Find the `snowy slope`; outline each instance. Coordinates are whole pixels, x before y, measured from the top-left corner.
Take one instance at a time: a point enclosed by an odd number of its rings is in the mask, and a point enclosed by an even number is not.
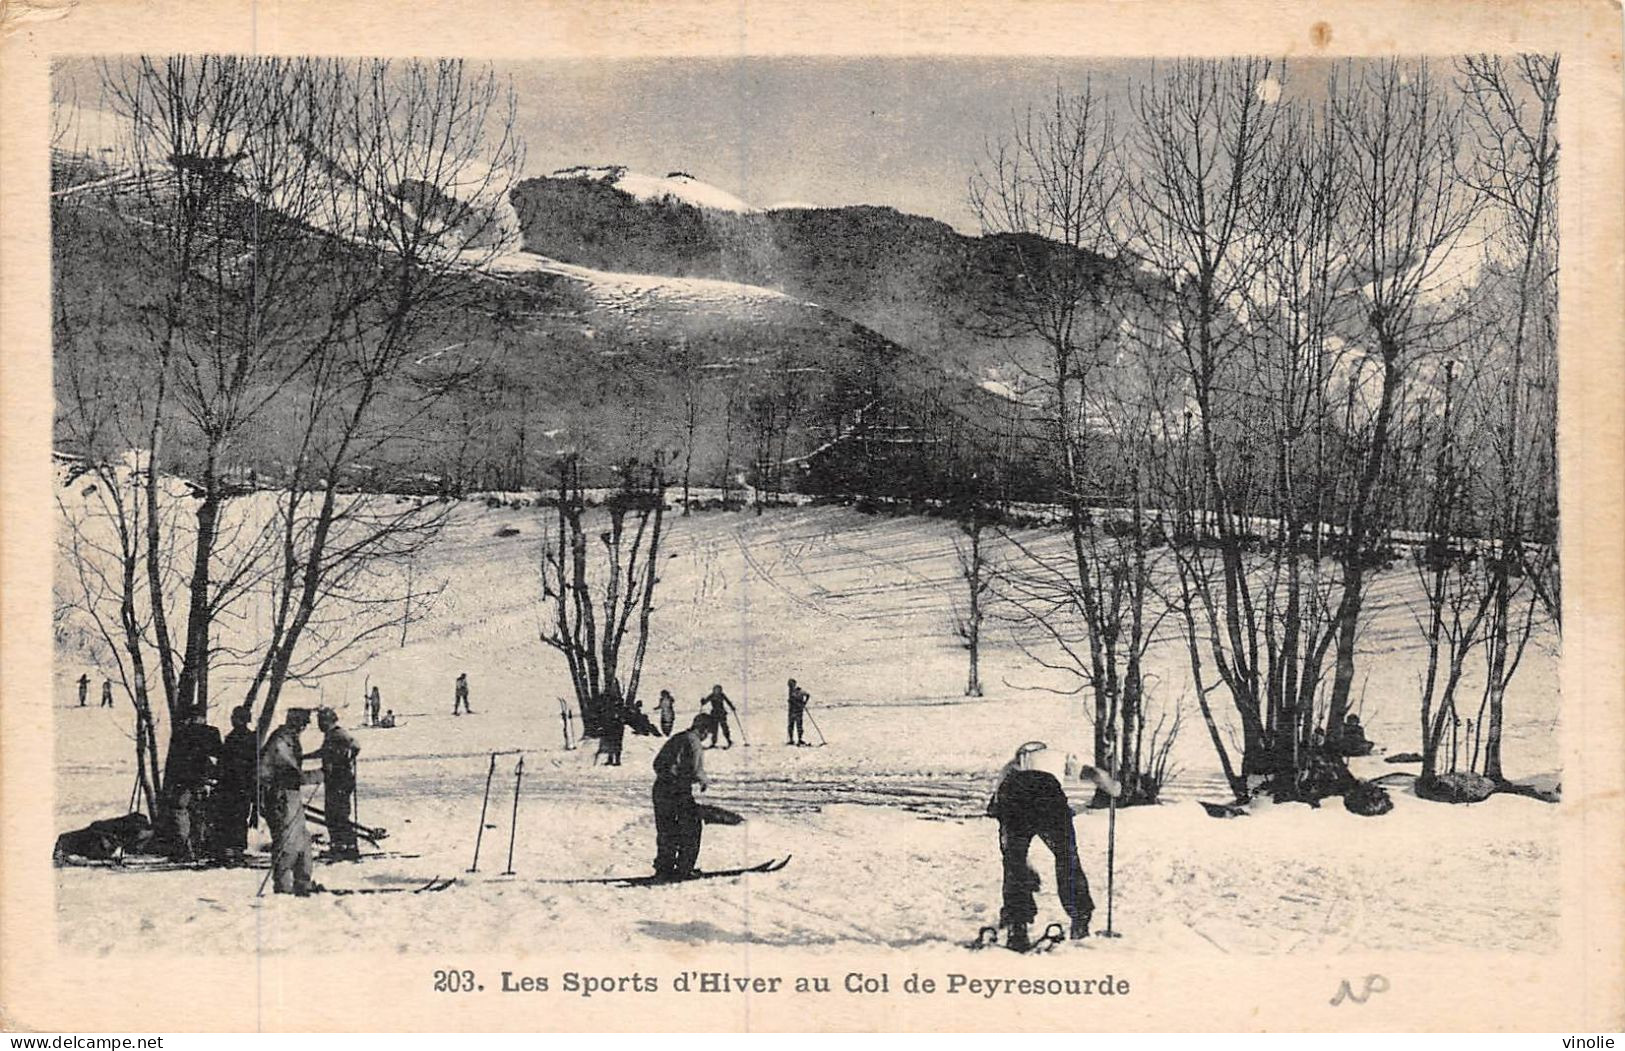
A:
[[[481,253],[479,263],[491,273],[506,276],[544,274],[564,278],[580,287],[597,306],[631,314],[657,304],[715,309],[748,308],[765,304],[797,304],[803,302],[776,291],[758,286],[722,280],[607,271],[562,262],[532,252],[510,251],[488,258]]]
[[[353,672],[295,692],[308,703],[329,702],[353,725],[364,683],[378,684],[400,727],[355,731],[362,750],[362,820],[390,828],[389,848],[412,856],[322,867],[321,881],[348,888],[458,874],[461,885],[441,895],[299,900],[254,897],[263,871],[121,873],[65,868],[56,875],[62,943],[72,951],[336,952],[400,946],[408,929],[413,950],[610,951],[678,944],[778,947],[810,954],[870,949],[962,960],[956,943],[997,918],[1000,871],[993,823],[979,815],[995,772],[1023,740],[1044,739],[1057,753],[1084,751],[1090,733],[1078,699],[1043,690],[1033,662],[1001,634],[984,655],[985,699],[960,697],[965,659],[949,629],[956,574],[952,523],[822,509],[672,518],[644,689],[672,688],[685,722],[713,681],[723,683],[744,717],[733,748],[706,753],[713,801],[747,815],[745,826],[708,830],[701,862],[710,867],[792,853],[796,859],[779,875],[642,891],[636,909],[612,906],[621,890],[536,881],[647,872],[654,844],[647,792],[655,740],[628,736],[624,767],[594,767],[591,750],[564,750],[556,698],[569,692],[562,661],[537,643],[539,511],[458,504],[449,532],[419,567],[419,585],[445,583],[440,600],[403,646],[393,637]],[[1396,781],[1391,815],[1360,819],[1338,807],[1266,806],[1243,820],[1213,821],[1192,800],[1225,796],[1200,725],[1182,735],[1169,805],[1117,815],[1116,918],[1128,941],[1093,941],[1059,950],[1080,962],[1143,952],[1300,953],[1455,947],[1483,951],[1545,949],[1555,937],[1557,904],[1534,889],[1557,877],[1560,808],[1505,795],[1471,808],[1425,803]],[[122,809],[133,777],[126,701],[116,711],[75,707],[73,680],[103,672],[66,650],[56,664],[57,822],[63,830]],[[1411,700],[1422,655],[1410,617],[1418,595],[1413,575],[1398,571],[1378,578],[1360,672],[1367,730],[1389,752],[1415,747]],[[1556,758],[1554,659],[1543,640],[1508,697],[1508,765],[1514,777],[1553,769]],[[513,876],[504,879],[515,757],[499,758],[493,802],[504,814],[486,830],[478,874],[469,868],[491,751],[513,749],[527,754]],[[793,674],[813,693],[812,716],[827,748],[784,747],[784,679]],[[1103,904],[1106,816],[1087,813],[1076,820],[1085,867]],[[1150,658],[1162,699],[1174,701],[1187,674],[1178,645],[1161,644]],[[451,716],[452,683],[459,669],[469,673],[475,716]],[[1061,919],[1052,889],[1039,894],[1040,923]],[[1408,769],[1370,759],[1357,772],[1366,777]],[[238,688],[225,670],[215,690],[224,699]],[[111,908],[128,923],[101,922]]]
[[[673,201],[699,208],[736,213],[747,213],[761,211],[721,188],[699,180],[684,172],[671,172],[662,178],[632,171],[623,166],[575,166],[553,172],[548,178],[571,179],[606,183],[639,200],[651,202]]]

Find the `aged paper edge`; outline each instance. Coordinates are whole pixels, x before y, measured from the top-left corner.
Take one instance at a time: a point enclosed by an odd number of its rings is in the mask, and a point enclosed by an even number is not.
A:
[[[1466,1029],[1566,1030],[1625,1027],[1625,746],[1622,486],[1624,358],[1620,18],[1612,2],[1241,2],[707,3],[475,2],[417,5],[352,2],[83,2],[8,6],[0,33],[0,580],[0,844],[0,1029],[103,1031],[529,1029],[675,1030]],[[427,992],[432,959],[397,954],[212,958],[189,971],[184,957],[87,958],[57,952],[50,847],[54,834],[51,700],[50,351],[46,137],[48,61],[56,54],[141,51],[328,52],[518,58],[709,55],[1316,55],[1541,51],[1563,52],[1562,371],[1561,412],[1563,542],[1569,604],[1562,670],[1564,774],[1561,943],[1548,954],[1368,953],[1338,957],[1244,957],[1198,966],[1179,958],[1127,955],[1116,969],[1134,978],[1134,996],[1077,1004],[1043,998],[1007,1002],[831,996],[813,1013],[793,998],[639,996],[632,1012],[621,998],[445,998]],[[543,952],[524,959],[460,954],[456,966],[632,973],[696,967],[783,974],[912,969],[917,961],[903,953],[817,955],[749,946],[614,957]],[[1382,972],[1393,990],[1363,1014],[1328,1005],[1341,980]],[[319,991],[342,986],[363,967],[393,996],[371,1007],[325,1002]],[[1050,973],[1045,963],[1015,959],[997,969],[1015,977]]]

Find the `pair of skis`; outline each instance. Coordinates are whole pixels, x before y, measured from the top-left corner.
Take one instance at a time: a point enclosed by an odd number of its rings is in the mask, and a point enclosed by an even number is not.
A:
[[[423,883],[372,887],[348,888],[327,888],[320,892],[340,896],[365,895],[376,895],[402,893],[422,894],[444,891],[457,883],[456,878],[444,878],[436,876]]]
[[[560,879],[539,879],[539,883],[558,885],[601,885],[617,887],[639,887],[672,884],[761,873],[772,873],[783,869],[791,859],[792,854],[753,865],[714,871],[701,871],[682,877],[668,877],[654,874],[629,877],[611,877]]]

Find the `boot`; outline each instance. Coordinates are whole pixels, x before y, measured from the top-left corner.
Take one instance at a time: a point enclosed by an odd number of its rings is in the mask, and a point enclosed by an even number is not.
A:
[[[1005,945],[1009,950],[1026,953],[1031,947],[1027,924],[1023,923],[1013,923],[1008,926]]]
[[[1069,936],[1070,940],[1082,940],[1089,937],[1090,916],[1072,919]]]

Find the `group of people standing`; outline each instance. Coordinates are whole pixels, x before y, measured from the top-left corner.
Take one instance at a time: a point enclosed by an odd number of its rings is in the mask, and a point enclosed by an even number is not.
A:
[[[77,681],[78,689],[78,706],[82,708],[87,706],[88,694],[90,679],[88,674],[82,674]],[[112,692],[112,682],[104,678],[101,689],[99,708],[110,708],[114,707]]]
[[[312,719],[309,708],[288,708],[283,725],[270,734],[261,748],[251,724],[253,712],[245,705],[231,710],[232,730],[223,738],[197,707],[188,711],[172,730],[165,770],[166,811],[171,817],[169,854],[176,860],[242,864],[247,848],[247,833],[257,813],[264,816],[271,831],[274,889],[279,893],[307,894],[317,887],[312,877],[312,844],[306,820],[305,785],[324,785],[324,805],[319,815],[329,832],[332,860],[360,860],[358,840],[352,818],[359,747],[331,708],[319,708],[316,719],[324,739],[319,751],[307,757],[300,739]],[[304,768],[312,758],[320,760],[320,770]]]
[[[599,751],[594,759],[605,758],[607,765],[620,766],[626,728],[640,735],[670,737],[676,725],[676,699],[669,689],[661,689],[655,707],[656,725],[644,712],[641,700],[626,704],[621,698],[619,690],[612,684],[608,691],[600,717]],[[736,721],[739,717],[738,710],[719,684],[714,684],[709,693],[700,699],[699,704],[707,719],[704,748],[730,748],[733,743],[730,715]],[[793,678],[788,680],[787,715],[787,745],[806,745],[804,728],[810,695]]]
[[[653,760],[655,779],[651,790],[656,832],[655,876],[674,881],[695,875],[702,841],[705,810],[694,797],[695,788],[703,791],[710,785],[705,773],[703,751],[716,747],[731,748],[732,738],[728,726],[730,712],[736,719],[739,712],[718,683],[700,702],[703,711],[694,716],[688,730],[672,735],[676,704],[670,692],[662,689],[657,707],[661,731],[668,739]],[[803,744],[802,724],[810,696],[792,678],[788,682],[787,744]]]

